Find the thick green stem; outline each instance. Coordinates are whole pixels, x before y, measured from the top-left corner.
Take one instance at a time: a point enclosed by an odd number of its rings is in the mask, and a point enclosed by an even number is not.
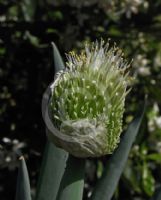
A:
[[[82,200],[84,183],[84,179],[85,163],[85,159],[82,159],[74,157],[71,154],[68,159],[66,169],[63,177],[61,182],[57,198],[57,200]]]
[[[41,166],[40,176],[38,184],[38,187],[36,196],[36,200],[56,200],[56,196],[59,189],[59,187],[62,177],[63,176],[66,164],[66,162],[68,155],[65,151],[61,149],[56,147],[55,145],[48,141],[47,142],[43,158],[42,167]]]

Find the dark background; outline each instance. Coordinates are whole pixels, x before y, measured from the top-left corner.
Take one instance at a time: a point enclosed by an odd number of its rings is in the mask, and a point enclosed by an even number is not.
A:
[[[54,41],[58,47],[65,62],[65,53],[72,50],[78,51],[83,48],[85,42],[102,38],[106,40],[110,37],[112,42],[116,42],[125,52],[125,56],[130,61],[133,57],[132,72],[136,78],[131,93],[128,95],[126,103],[126,111],[124,119],[124,129],[132,119],[145,95],[148,94],[148,107],[146,112],[144,121],[139,134],[129,156],[129,159],[115,194],[114,199],[125,200],[145,200],[150,198],[154,191],[161,183],[161,115],[160,111],[161,97],[161,15],[161,1],[128,0],[114,1],[97,0],[85,1],[79,0],[79,2],[72,0],[67,1],[35,0],[0,0],[0,200],[10,200],[14,199],[16,183],[18,160],[17,154],[22,154],[25,156],[29,172],[32,189],[32,194],[34,195],[43,152],[46,140],[44,123],[42,119],[41,110],[41,103],[42,95],[48,85],[54,79],[54,72],[51,42]],[[97,160],[88,160],[86,168],[86,181],[84,199],[88,199],[88,197],[97,180],[101,175],[104,167],[107,163],[108,156]]]

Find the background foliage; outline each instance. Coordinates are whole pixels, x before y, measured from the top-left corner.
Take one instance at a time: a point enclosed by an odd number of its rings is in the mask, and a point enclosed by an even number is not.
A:
[[[128,97],[126,104],[126,111],[124,119],[125,123],[125,127],[131,120],[145,94],[148,94],[148,107],[144,121],[141,130],[131,151],[130,156],[116,192],[113,199],[126,200],[146,200],[153,194],[155,189],[161,184],[161,114],[160,110],[161,100],[161,33],[161,1],[129,0],[114,1],[104,0],[78,0],[61,1],[41,0],[22,0],[18,1],[14,0],[0,0],[0,107],[0,194],[1,200],[5,200],[14,199],[16,187],[15,186],[17,174],[18,154],[24,154],[27,160],[32,189],[32,195],[34,195],[43,152],[46,139],[45,132],[45,128],[41,114],[41,103],[42,95],[49,83],[53,80],[54,74],[51,44],[54,40],[65,59],[64,53],[74,49],[78,51],[82,48],[85,41],[93,41],[100,38],[111,38],[112,42],[114,41],[124,50],[125,54],[129,61],[133,58],[132,71],[136,78],[131,92]],[[86,165],[86,179],[84,199],[88,199],[95,184],[101,175],[103,170],[104,166],[108,164],[108,156],[98,159],[89,159]]]

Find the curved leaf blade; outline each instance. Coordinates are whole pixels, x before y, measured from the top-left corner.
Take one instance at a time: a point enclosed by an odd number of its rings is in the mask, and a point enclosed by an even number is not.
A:
[[[17,184],[16,193],[16,200],[31,200],[31,197],[30,186],[28,173],[25,161],[23,157],[21,155],[20,160],[20,164],[18,172]]]
[[[40,172],[40,177],[38,183],[38,187],[36,195],[36,200],[55,200],[56,198],[60,183],[66,166],[66,162],[68,155],[68,153],[61,149],[56,147],[55,145],[48,141],[48,139],[47,138],[47,143],[46,145],[42,163],[42,166]],[[54,58],[54,64],[56,72],[60,70],[61,70],[62,65],[64,68],[64,65],[59,52],[55,44],[53,43],[52,43]],[[45,114],[48,109],[48,105],[50,97],[51,90],[49,86],[45,92],[43,96],[42,103],[42,115],[45,122],[46,122],[46,126],[48,126],[46,121]],[[47,128],[46,131],[48,131]]]
[[[50,43],[52,44],[53,53],[54,63],[54,68],[56,74],[57,72],[64,69],[65,68],[64,63],[58,50],[57,47],[54,42]]]
[[[55,200],[56,198],[60,183],[65,169],[67,157],[67,153],[63,150],[59,148],[58,148],[53,144],[51,142],[47,142],[43,158],[42,167],[41,166],[40,176],[38,184],[38,188],[36,198],[36,200]]]
[[[138,132],[144,113],[145,109],[145,104],[143,108],[129,126],[120,143],[117,149],[111,157],[105,170],[101,178],[98,182],[94,191],[91,198],[93,200],[99,200],[97,199],[106,200],[111,200],[112,197],[114,193],[124,167],[128,158],[128,155],[130,151],[132,145]]]

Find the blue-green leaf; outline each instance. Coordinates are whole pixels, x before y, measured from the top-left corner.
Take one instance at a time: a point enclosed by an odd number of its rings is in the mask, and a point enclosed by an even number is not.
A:
[[[36,196],[36,200],[55,200],[59,188],[60,182],[64,172],[66,164],[67,157],[67,153],[61,149],[56,147],[55,145],[49,142],[48,142],[45,149],[42,165],[40,175],[38,186],[37,194]]]
[[[18,174],[17,184],[16,195],[16,200],[31,200],[30,186],[28,173],[25,161],[23,157],[20,157],[20,164]]]
[[[64,64],[59,52],[54,42],[50,43],[52,44],[53,54],[54,61],[54,65],[55,73],[59,71],[64,69]]]
[[[111,157],[107,165],[101,178],[98,182],[94,191],[91,198],[93,200],[111,200],[112,197],[115,191],[122,172],[124,168],[132,145],[138,132],[143,116],[145,108],[145,106],[144,106],[139,113],[139,114],[132,122],[129,126],[126,132],[123,136],[119,145],[117,149]]]
[[[66,166],[66,162],[68,155],[68,153],[61,149],[57,147],[52,143],[48,141],[47,141],[41,169],[40,173],[40,177],[38,183],[38,187],[36,196],[36,200],[55,200],[56,198],[60,183]],[[48,121],[46,118],[46,113],[48,113],[48,104],[49,102],[51,89],[48,87],[43,96],[42,103],[42,115],[44,119],[47,130],[48,132]],[[62,66],[64,66],[63,62],[57,48],[56,47],[54,43],[52,43],[53,47],[54,59],[54,64],[56,71],[56,72],[60,70]]]
[[[58,195],[57,200],[82,200],[84,183],[84,175],[85,159],[82,159],[74,157],[70,155],[67,162],[67,166],[61,182]]]

